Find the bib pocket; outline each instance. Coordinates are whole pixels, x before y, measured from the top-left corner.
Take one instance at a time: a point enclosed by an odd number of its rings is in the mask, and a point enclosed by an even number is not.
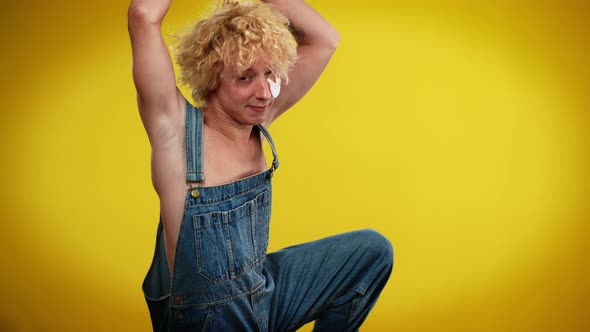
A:
[[[193,220],[196,248],[197,269],[200,274],[213,283],[217,284],[238,278],[261,264],[266,256],[270,216],[270,191],[266,190],[238,207],[227,211],[216,211],[193,216]]]

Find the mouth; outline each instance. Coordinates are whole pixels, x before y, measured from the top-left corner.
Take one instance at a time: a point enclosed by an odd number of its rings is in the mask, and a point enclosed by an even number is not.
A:
[[[255,111],[259,112],[263,112],[266,111],[269,105],[259,106],[251,105],[247,106]]]

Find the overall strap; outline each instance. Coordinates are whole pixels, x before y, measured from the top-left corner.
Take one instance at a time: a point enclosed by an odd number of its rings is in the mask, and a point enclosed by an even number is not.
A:
[[[186,150],[186,182],[198,182],[200,183],[204,181],[202,143],[203,137],[203,116],[202,112],[187,101],[186,100],[185,119],[185,130],[186,142],[185,146]]]
[[[278,156],[274,143],[271,136],[267,129],[264,126],[260,125],[256,125],[263,134],[270,145],[272,151],[273,157],[272,165],[271,168],[271,172],[273,172],[277,169],[279,165]]]
[[[186,152],[186,182],[196,182],[201,183],[205,179],[203,167],[203,113],[187,101],[186,100],[185,120]],[[273,157],[271,172],[277,169],[279,165],[278,157],[274,143],[267,129],[261,125],[256,125],[263,134],[270,145],[272,151]]]

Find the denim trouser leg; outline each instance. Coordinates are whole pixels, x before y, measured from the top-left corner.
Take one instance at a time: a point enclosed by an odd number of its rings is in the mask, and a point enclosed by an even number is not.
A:
[[[268,275],[266,292],[273,294],[264,301],[263,309],[269,313],[268,320],[269,331],[292,331],[315,319],[314,331],[356,331],[362,323],[373,306],[389,277],[393,264],[393,252],[390,242],[377,232],[370,230],[363,230],[338,235],[312,242],[290,247],[268,255],[265,268]]]

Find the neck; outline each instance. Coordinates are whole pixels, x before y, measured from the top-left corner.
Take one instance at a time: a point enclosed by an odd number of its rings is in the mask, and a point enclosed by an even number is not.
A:
[[[204,121],[204,125],[221,134],[229,140],[235,143],[241,144],[248,143],[253,132],[253,125],[239,123],[225,112],[223,110],[218,103],[213,102],[203,109]]]

